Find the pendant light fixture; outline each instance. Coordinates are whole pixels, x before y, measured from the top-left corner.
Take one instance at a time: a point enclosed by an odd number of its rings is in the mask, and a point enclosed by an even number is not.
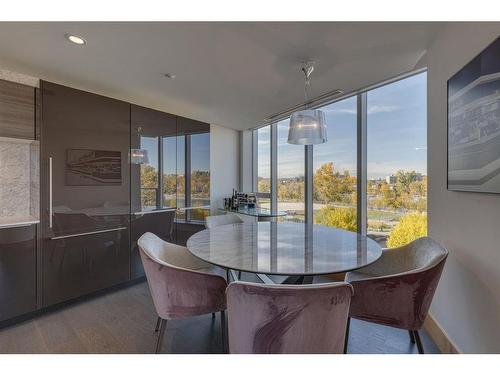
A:
[[[131,164],[134,164],[139,165],[149,163],[148,152],[146,149],[136,148],[131,148],[130,151],[130,160]],[[142,127],[137,127],[137,132],[139,140],[140,142]]]
[[[310,86],[310,76],[314,70],[313,62],[308,62],[303,65],[301,70],[305,76],[305,85],[304,89],[305,105],[305,109],[293,112],[290,118],[288,138],[288,144],[309,145],[325,143],[327,141],[326,122],[325,115],[323,111],[311,109],[307,108],[309,99],[308,94],[308,90]]]

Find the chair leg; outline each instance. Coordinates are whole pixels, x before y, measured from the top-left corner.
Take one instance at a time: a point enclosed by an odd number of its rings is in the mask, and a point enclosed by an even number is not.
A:
[[[222,310],[221,312],[220,310],[221,318],[221,324],[222,344],[223,351],[224,353],[228,353],[227,337],[226,326],[226,315],[224,310]]]
[[[415,344],[415,338],[412,330],[408,330],[409,335],[411,343],[414,344]]]
[[[229,285],[230,282],[230,270],[228,269],[226,269],[226,280]]]
[[[155,353],[156,354],[160,353],[161,347],[162,342],[166,325],[167,321],[166,319],[161,319],[160,317],[160,322],[159,333],[157,339]]]
[[[241,281],[242,271],[239,271],[238,274],[238,279],[240,279]]]
[[[424,350],[419,334],[420,333],[416,330],[414,330],[413,333],[417,345],[418,353],[420,354],[424,354]]]
[[[212,319],[215,319],[216,315],[215,313],[212,313]]]
[[[349,317],[348,316],[346,327],[345,339],[344,344],[344,354],[347,354],[348,340],[349,339],[350,323],[351,318]]]
[[[158,332],[161,320],[160,316],[159,318],[158,316],[155,329],[155,333]]]

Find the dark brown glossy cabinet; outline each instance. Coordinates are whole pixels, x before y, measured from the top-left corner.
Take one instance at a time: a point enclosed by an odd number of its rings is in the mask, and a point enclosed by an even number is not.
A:
[[[129,234],[130,208],[130,171],[128,158],[130,139],[130,104],[117,100],[51,83],[41,81],[42,114],[41,145],[41,208],[42,245],[41,254],[42,305],[47,306],[93,292],[129,280],[130,276]]]
[[[5,137],[31,139],[35,139],[35,88],[10,81],[0,80],[0,137]]]
[[[0,229],[0,322],[35,310],[36,302],[36,225]]]

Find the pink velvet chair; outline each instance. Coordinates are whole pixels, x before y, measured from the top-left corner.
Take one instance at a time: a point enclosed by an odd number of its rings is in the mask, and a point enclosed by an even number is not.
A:
[[[424,352],[418,331],[422,326],[427,315],[448,254],[447,250],[428,237],[422,237],[402,247],[384,250],[381,258],[373,264],[353,272],[347,272],[345,280],[354,287],[354,296],[352,300],[350,311],[350,317],[362,320],[408,330],[412,343],[416,342],[419,353]],[[345,350],[347,350],[348,331],[346,337]]]
[[[221,319],[222,341],[225,349],[225,313],[226,305],[225,290],[227,286],[226,280],[221,276],[211,272],[214,267],[190,254],[188,250],[184,247],[169,243],[162,240],[154,234],[147,232],[138,239],[138,244],[143,265],[155,308],[159,318],[158,335],[155,353],[160,351],[167,320],[178,319],[205,314],[221,312]]]
[[[230,353],[242,354],[247,353],[342,353],[350,303],[352,294],[352,287],[345,282],[313,285],[273,285],[242,282],[233,282],[227,287],[228,323],[229,347]]]

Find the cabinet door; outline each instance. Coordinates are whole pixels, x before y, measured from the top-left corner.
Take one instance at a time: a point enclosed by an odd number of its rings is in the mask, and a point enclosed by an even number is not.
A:
[[[132,209],[131,232],[131,279],[137,278],[144,275],[142,264],[137,244],[138,238],[147,231],[152,232],[164,239],[170,241],[173,236],[173,217],[176,205],[176,182],[177,178],[176,169],[177,150],[176,146],[177,126],[176,116],[162,112],[138,106],[131,105],[131,142],[132,148],[139,148],[148,150],[148,160],[144,164],[131,164],[131,205]],[[158,210],[162,212],[150,213]]]
[[[35,247],[36,245],[36,225],[24,227],[0,229],[0,321],[30,312],[35,310],[36,298],[36,285],[35,287],[36,263]]]
[[[43,250],[43,263],[42,267],[44,271],[43,286],[43,305],[47,306],[69,300],[108,287],[118,284],[128,279],[129,256],[128,233],[127,229],[117,230],[95,234],[56,239],[44,239]]]
[[[47,306],[129,280],[130,167],[129,162],[130,128],[130,104],[110,98],[42,81],[41,86],[42,108],[41,131],[42,171],[41,177],[42,233],[42,253],[43,305]]]
[[[35,135],[35,108],[34,101],[35,89],[32,87],[4,80],[0,80],[0,137],[6,137],[30,139],[34,139]]]

